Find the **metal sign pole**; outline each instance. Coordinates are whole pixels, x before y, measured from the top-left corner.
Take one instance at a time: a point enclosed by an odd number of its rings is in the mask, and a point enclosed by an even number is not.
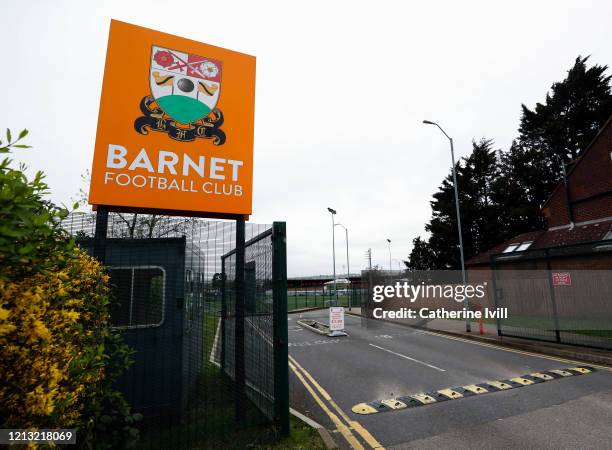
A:
[[[226,259],[222,257],[221,286],[221,354],[220,361],[222,370],[225,371],[226,365],[226,321],[228,316],[227,309],[227,295],[226,288],[227,290],[226,280],[226,272],[225,263]]]
[[[288,351],[287,302],[287,265],[286,242],[286,224],[282,222],[274,222],[272,239],[273,243],[272,272],[273,284],[273,331],[274,353],[274,392],[275,418],[280,430],[281,435],[288,436],[290,431],[289,418],[289,384]]]
[[[105,253],[106,241],[108,226],[108,220],[109,214],[107,206],[98,206],[96,213],[93,256],[103,264],[105,263]]]
[[[235,378],[235,416],[238,423],[244,423],[246,406],[245,397],[245,331],[245,291],[244,287],[245,277],[245,221],[244,217],[239,217],[236,221],[236,247],[235,270]]]

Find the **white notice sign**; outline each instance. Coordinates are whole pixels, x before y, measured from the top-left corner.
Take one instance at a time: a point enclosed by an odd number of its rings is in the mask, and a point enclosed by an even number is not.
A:
[[[329,307],[329,327],[331,332],[336,331],[340,331],[344,330],[344,307]]]

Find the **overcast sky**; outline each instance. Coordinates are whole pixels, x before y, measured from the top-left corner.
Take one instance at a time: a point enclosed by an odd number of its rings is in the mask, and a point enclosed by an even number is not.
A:
[[[27,142],[35,148],[21,152],[18,159],[46,173],[55,201],[68,203],[80,189],[80,175],[91,167],[101,84],[110,18],[117,19],[257,56],[257,69],[253,221],[265,223],[284,219],[288,224],[289,276],[331,273],[331,221],[327,205],[338,210],[337,220],[349,228],[351,273],[365,268],[365,250],[372,248],[374,264],[389,267],[386,238],[390,238],[394,270],[410,251],[412,238],[425,234],[424,225],[430,216],[429,199],[451,166],[448,143],[436,128],[421,123],[424,118],[438,121],[454,139],[458,156],[468,154],[472,139],[493,138],[498,148],[507,149],[518,128],[521,102],[531,106],[543,99],[552,82],[561,80],[577,55],[592,55],[591,62],[612,64],[612,1],[548,1],[480,2],[303,1],[190,2],[154,1],[2,1],[0,87],[0,127],[32,130]],[[337,227],[337,272],[346,272],[344,232]]]

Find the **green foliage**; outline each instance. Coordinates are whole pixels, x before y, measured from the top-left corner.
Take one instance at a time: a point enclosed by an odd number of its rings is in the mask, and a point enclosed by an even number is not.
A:
[[[563,81],[553,83],[544,103],[537,103],[533,111],[523,104],[518,143],[522,146],[537,150],[540,158],[548,158],[551,162],[559,159],[567,163],[576,158],[587,146],[607,119],[612,115],[612,93],[610,84],[611,76],[606,75],[607,66],[595,65],[587,67],[588,57],[577,56],[574,64]]]
[[[8,155],[0,163],[0,376],[3,381],[0,385],[0,421],[4,428],[79,428],[82,448],[123,448],[134,442],[139,435],[133,424],[141,418],[131,413],[129,406],[113,385],[130,363],[130,350],[109,323],[110,288],[108,284],[109,278],[100,264],[75,246],[73,241],[61,227],[61,221],[69,212],[44,199],[49,190],[42,173],[38,171],[31,181],[25,176],[23,166],[14,167]],[[7,143],[0,142],[0,153],[9,154],[13,149],[29,147],[18,142],[28,134],[24,129],[15,141],[7,129]]]
[[[409,270],[428,270],[435,267],[435,256],[432,249],[427,241],[424,240],[419,237],[417,237],[412,240],[413,247],[409,257]]]
[[[32,180],[28,180],[24,173],[24,167],[12,168],[13,161],[6,156],[0,163],[0,268],[0,277],[5,278],[9,276],[21,277],[34,271],[45,270],[48,264],[52,264],[54,252],[66,246],[72,247],[72,243],[65,244],[68,239],[59,226],[62,219],[67,216],[68,210],[56,206],[43,198],[49,193],[42,172],[37,172]],[[11,132],[7,130],[7,143],[0,147],[0,153],[7,154],[14,148],[29,148],[29,146],[17,143],[29,133],[24,129],[15,141],[11,141]]]
[[[483,139],[472,144],[472,153],[455,165],[459,193],[464,249],[467,258],[481,249],[494,245],[500,237],[500,229],[497,224],[499,209],[493,198],[493,185],[499,173],[496,154],[491,140]],[[440,269],[460,269],[460,259],[456,212],[452,172],[443,181],[430,203],[432,208],[432,218],[424,228],[430,233],[430,239],[425,241],[418,238],[413,241],[413,250],[410,256],[410,267],[415,270]]]
[[[563,81],[553,84],[543,103],[537,103],[533,110],[523,105],[518,137],[507,152],[493,152],[490,139],[473,143],[472,154],[458,163],[456,168],[465,256],[466,260],[518,234],[543,228],[545,224],[540,209],[562,178],[563,165],[568,165],[585,149],[612,114],[612,90],[610,83],[612,77],[606,74],[607,66],[595,65],[587,67],[587,59],[579,56]],[[425,228],[430,234],[428,241],[416,238],[410,260],[411,269],[456,269],[460,267],[456,218],[452,176],[448,174],[431,200],[432,216]]]
[[[543,103],[537,103],[533,110],[523,105],[518,137],[507,152],[501,155],[500,176],[496,186],[499,201],[503,208],[504,238],[510,238],[521,233],[543,228],[545,224],[539,210],[562,178],[563,165],[567,166],[585,150],[612,113],[612,89],[610,83],[612,77],[606,74],[607,66],[595,65],[587,67],[588,58],[579,56],[563,81],[553,84]]]

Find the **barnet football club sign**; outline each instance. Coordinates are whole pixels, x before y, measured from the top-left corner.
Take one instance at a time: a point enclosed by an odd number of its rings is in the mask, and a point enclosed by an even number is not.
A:
[[[113,20],[111,24],[100,107],[89,198],[90,204],[107,206],[111,209],[132,209],[202,216],[251,215],[252,193],[255,57]]]

